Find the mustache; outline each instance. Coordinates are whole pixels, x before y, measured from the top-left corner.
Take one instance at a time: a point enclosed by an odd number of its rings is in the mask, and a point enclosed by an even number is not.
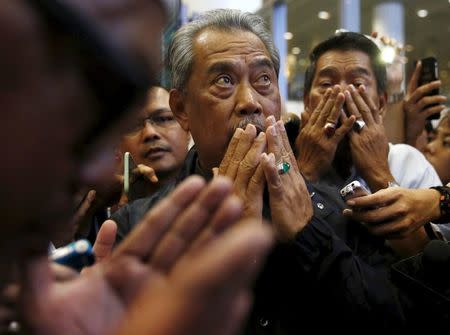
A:
[[[249,117],[245,117],[247,118],[242,119],[234,128],[231,132],[231,136],[233,135],[235,131],[239,128],[245,130],[245,129],[249,123],[255,126],[257,132],[257,136],[260,132],[264,132],[266,128],[264,122],[264,121],[259,118]]]

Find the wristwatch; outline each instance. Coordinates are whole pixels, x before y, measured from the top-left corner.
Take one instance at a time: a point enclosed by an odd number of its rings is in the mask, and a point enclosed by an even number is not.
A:
[[[402,101],[405,95],[405,93],[404,91],[400,91],[392,94],[388,97],[388,103],[390,104],[394,104],[399,102]]]
[[[440,194],[439,204],[440,210],[441,215],[439,219],[432,222],[437,223],[449,223],[450,221],[450,187],[446,186],[438,186],[434,187],[430,188],[433,189],[437,190]]]

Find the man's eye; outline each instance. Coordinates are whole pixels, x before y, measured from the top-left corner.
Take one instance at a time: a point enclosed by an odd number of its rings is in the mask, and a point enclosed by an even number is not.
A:
[[[257,80],[257,84],[267,86],[271,84],[271,80],[269,76],[267,75],[264,75],[260,76]]]
[[[324,82],[320,82],[319,85],[322,88],[327,88],[332,86],[332,83],[329,81],[322,81]]]
[[[223,76],[219,76],[216,80],[215,83],[221,86],[228,86],[232,85],[232,81],[230,77],[229,76],[221,75]]]
[[[356,87],[356,88],[362,85],[364,85],[364,83],[362,82],[356,82],[352,84]]]
[[[160,116],[157,116],[152,118],[153,123],[160,124],[169,123],[175,121],[174,116],[164,115]]]

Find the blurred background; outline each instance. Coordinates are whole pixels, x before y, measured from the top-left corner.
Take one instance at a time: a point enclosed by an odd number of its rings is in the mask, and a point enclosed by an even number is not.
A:
[[[165,38],[169,39],[174,30],[181,25],[191,20],[204,11],[216,8],[234,8],[257,13],[265,19],[272,32],[283,61],[280,76],[280,88],[288,112],[300,113],[302,108],[304,72],[308,63],[308,54],[317,43],[331,35],[339,28],[369,34],[374,31],[395,39],[404,46],[405,73],[408,80],[415,60],[429,56],[435,56],[439,63],[439,76],[443,83],[442,94],[449,96],[450,90],[450,0],[393,0],[389,1],[375,0],[277,0],[181,0],[180,9],[168,30]]]

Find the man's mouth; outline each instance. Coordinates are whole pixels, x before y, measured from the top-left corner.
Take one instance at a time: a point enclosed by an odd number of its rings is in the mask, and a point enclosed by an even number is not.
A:
[[[170,150],[170,149],[166,147],[162,147],[158,146],[159,147],[152,147],[146,151],[146,157],[149,157],[158,156],[171,151]]]

